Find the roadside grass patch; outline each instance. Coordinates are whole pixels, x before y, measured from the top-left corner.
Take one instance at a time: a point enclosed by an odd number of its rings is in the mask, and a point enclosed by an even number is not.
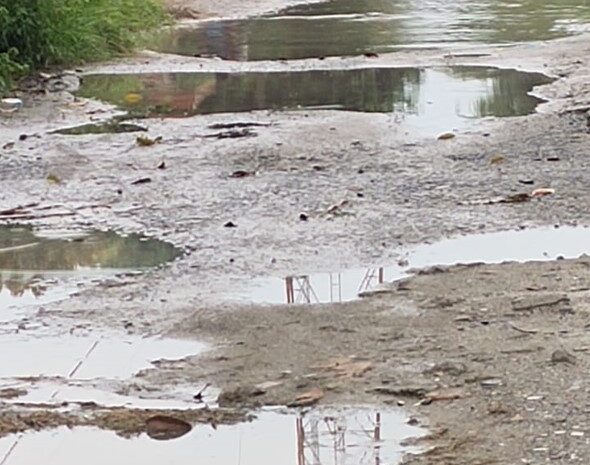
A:
[[[0,90],[6,91],[14,80],[25,73],[40,68],[57,65],[74,65],[126,54],[141,43],[141,33],[156,28],[169,21],[160,0],[0,0]]]

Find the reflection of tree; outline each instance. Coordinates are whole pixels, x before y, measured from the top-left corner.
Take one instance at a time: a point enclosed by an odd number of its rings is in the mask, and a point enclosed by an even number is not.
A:
[[[161,51],[186,55],[211,54],[233,60],[262,60],[295,59],[328,56],[358,55],[367,52],[387,52],[401,47],[430,45],[437,46],[443,43],[470,42],[505,43],[556,38],[566,34],[558,25],[573,21],[578,23],[590,19],[590,2],[582,0],[564,0],[549,2],[541,0],[486,0],[476,1],[466,0],[425,2],[420,0],[331,0],[287,8],[276,15],[253,19],[209,22],[193,29],[185,28],[167,33],[156,41],[154,47]]]
[[[420,71],[416,69],[372,69],[325,71],[220,74],[194,73],[146,74],[130,76],[89,76],[85,78],[81,92],[83,96],[100,98],[120,105],[136,115],[149,116],[159,114],[178,116],[207,113],[248,111],[260,109],[281,109],[329,106],[355,111],[380,112],[390,112],[399,107],[410,108],[415,106],[420,79]],[[142,98],[138,103],[125,103],[125,97],[129,92],[141,94]]]
[[[0,294],[5,287],[7,289],[12,297],[22,297],[27,291],[37,298],[43,295],[47,289],[44,285],[40,284],[40,280],[41,276],[26,276],[15,273],[11,273],[8,275],[0,273]]]
[[[135,235],[124,237],[112,232],[96,232],[71,240],[37,238],[31,230],[19,230],[15,231],[9,228],[0,228],[0,269],[9,270],[75,270],[82,267],[91,268],[138,268],[155,266],[176,258],[180,253],[173,245],[155,240],[145,240],[139,236]],[[18,248],[14,245],[21,245],[29,241],[35,245],[31,247]]]
[[[524,73],[514,70],[505,70],[483,67],[460,67],[444,68],[445,73],[459,79],[470,80],[479,80],[490,83],[487,94],[478,99],[474,105],[472,114],[479,117],[492,116],[502,117],[507,116],[523,115],[532,113],[540,100],[527,94],[536,86],[551,82],[550,78],[538,73]]]

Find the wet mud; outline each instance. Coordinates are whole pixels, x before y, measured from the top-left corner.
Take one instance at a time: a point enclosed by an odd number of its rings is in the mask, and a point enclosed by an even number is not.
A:
[[[152,52],[86,68],[81,78],[113,106],[61,91],[26,97],[23,110],[0,120],[0,208],[4,224],[27,223],[47,231],[91,229],[142,233],[183,250],[184,256],[144,274],[98,276],[63,301],[40,301],[0,319],[7,344],[31,340],[86,341],[104,333],[105,356],[90,374],[69,379],[72,363],[49,370],[50,362],[13,363],[0,389],[0,430],[4,434],[43,429],[39,435],[21,436],[30,446],[15,452],[14,459],[28,461],[39,441],[59,439],[58,463],[75,459],[77,437],[93,442],[100,436],[129,451],[144,441],[173,445],[201,431],[197,424],[245,421],[245,409],[290,405],[314,412],[319,407],[360,405],[403,408],[411,425],[424,427],[427,436],[406,442],[423,452],[404,459],[411,464],[584,463],[588,458],[586,413],[588,277],[587,243],[589,118],[590,103],[588,39],[571,15],[549,20],[542,30],[572,37],[500,47],[471,40],[434,49],[292,61],[233,61]],[[491,66],[513,76],[506,86],[495,83],[493,76],[451,75],[458,85],[475,82],[473,99],[462,100],[438,91],[424,103],[445,110],[428,128],[403,125],[418,114],[366,110],[383,99],[378,91],[370,101],[353,95],[337,95],[338,99],[273,96],[242,79],[256,72],[261,80],[296,74],[356,75],[361,82],[399,66],[418,75],[414,81],[424,90],[432,68]],[[108,121],[133,105],[153,111],[152,118],[135,120],[148,130],[142,133],[58,134],[55,130]],[[222,1],[200,12],[235,16],[282,8],[287,4],[269,0],[237,5]],[[137,359],[117,374],[110,365],[126,338],[150,345],[157,352]],[[209,350],[182,350],[169,359],[153,339],[164,335],[207,346]],[[175,418],[176,440],[150,440],[148,428],[175,422],[152,419],[157,415]],[[103,252],[90,248],[91,261],[78,260],[85,248],[74,241],[76,258],[62,272],[103,264]],[[189,104],[167,99],[178,90],[175,73],[186,73]],[[144,434],[137,443],[86,427],[98,427],[128,435]],[[149,85],[165,84],[162,99],[154,98],[142,74],[150,75]],[[297,414],[288,417],[291,448],[296,440]],[[328,276],[341,270],[359,270],[335,284]],[[248,105],[236,113],[236,89],[244,91]],[[123,257],[133,246],[124,242],[112,250],[113,258]],[[553,81],[533,82],[525,71],[549,76]],[[158,112],[161,104],[182,108],[177,115]],[[34,295],[45,280],[33,280],[24,293]],[[105,86],[92,79],[124,74]],[[458,124],[453,117],[467,110],[469,124]],[[272,299],[255,290],[272,284]],[[321,302],[310,304],[308,283]],[[192,80],[197,75],[211,80],[204,86]],[[191,8],[203,3],[195,0],[179,6]],[[290,16],[308,15],[306,11],[291,10]],[[217,77],[228,76],[225,90]],[[85,427],[68,431],[59,426]]]

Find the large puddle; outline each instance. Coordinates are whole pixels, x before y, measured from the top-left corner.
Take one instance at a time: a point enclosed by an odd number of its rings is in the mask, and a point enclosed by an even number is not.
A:
[[[238,465],[337,465],[352,464],[357,465],[394,464],[399,463],[404,453],[413,452],[410,448],[401,446],[402,440],[423,435],[423,430],[406,424],[406,419],[400,412],[358,408],[314,410],[303,415],[292,412],[261,412],[253,422],[234,425],[219,425],[214,429],[208,425],[198,425],[182,437],[167,441],[153,440],[145,434],[134,438],[123,438],[112,432],[89,428],[62,428],[0,439],[0,464],[5,465],[72,465],[81,463],[91,465],[140,463],[144,465]]]
[[[590,252],[590,229],[585,228],[564,227],[560,228],[545,228],[520,231],[510,231],[461,237],[416,247],[405,252],[402,264],[345,270],[336,272],[302,274],[283,278],[269,278],[256,280],[250,288],[229,296],[239,301],[274,304],[309,304],[351,301],[358,298],[359,294],[380,288],[379,285],[392,282],[408,276],[410,269],[418,269],[438,265],[452,265],[462,263],[501,263],[507,261],[521,262],[554,260],[558,257],[575,258]]]
[[[18,226],[0,226],[0,322],[11,315],[10,309],[42,304],[61,300],[77,290],[77,280],[119,272],[142,270],[169,262],[180,256],[181,252],[171,244],[133,234],[125,236],[112,232],[53,232],[35,231],[31,228]]]
[[[480,44],[507,44],[524,41],[545,40],[566,36],[582,29],[590,19],[590,2],[583,0],[544,1],[540,0],[522,0],[518,2],[510,0],[364,0],[335,0],[328,2],[298,6],[282,11],[278,15],[242,20],[206,21],[194,28],[183,28],[165,32],[154,41],[151,47],[159,51],[192,56],[212,55],[231,60],[269,60],[354,55],[391,52],[401,49]]]
[[[466,126],[474,118],[493,116],[501,117],[525,115],[534,111],[540,100],[528,94],[534,87],[552,81],[542,74],[483,67],[443,67],[439,68],[377,68],[350,70],[219,74],[197,73],[172,73],[125,75],[90,75],[85,77],[80,93],[83,97],[96,98],[117,105],[136,117],[163,116],[181,117],[199,114],[290,109],[333,109],[366,112],[394,113],[410,127],[429,132],[443,131]]]

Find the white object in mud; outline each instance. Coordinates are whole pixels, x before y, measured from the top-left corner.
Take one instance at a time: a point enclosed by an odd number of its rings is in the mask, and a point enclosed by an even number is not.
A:
[[[0,101],[0,109],[5,112],[15,112],[19,110],[23,107],[23,102],[21,99],[15,98],[5,98],[1,100]]]

